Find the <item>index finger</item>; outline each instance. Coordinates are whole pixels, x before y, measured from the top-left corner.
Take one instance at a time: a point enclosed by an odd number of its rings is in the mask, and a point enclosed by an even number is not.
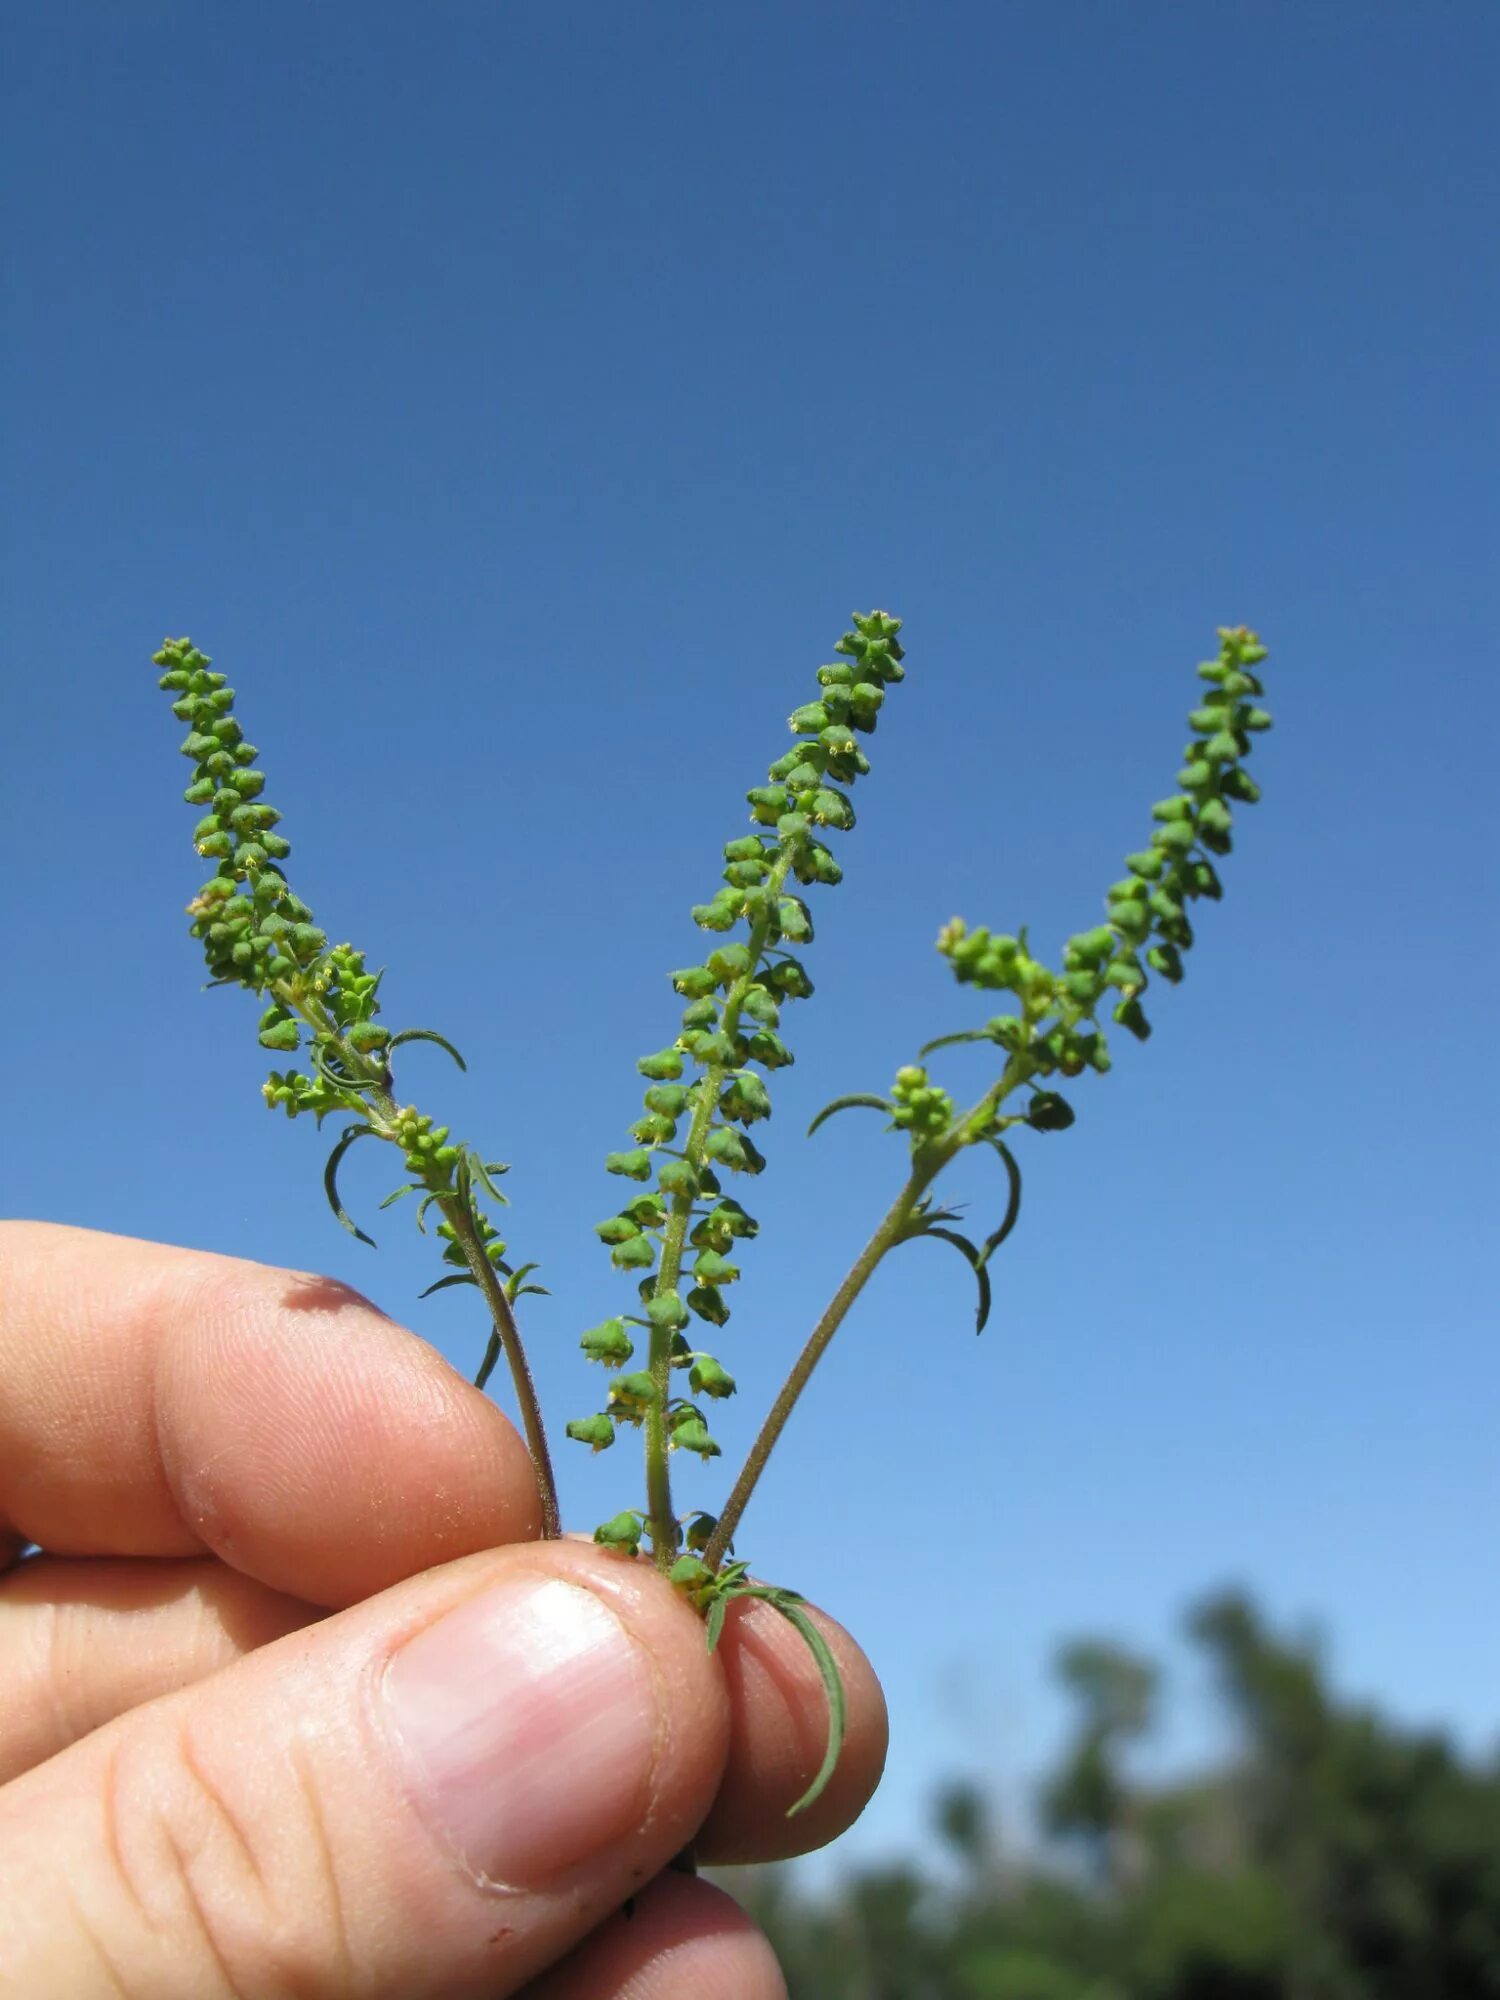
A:
[[[448,1559],[539,1534],[540,1507],[528,1454],[506,1417],[425,1344],[338,1282],[224,1257],[59,1226],[0,1222],[0,1557],[26,1539],[60,1555],[180,1556],[208,1551],[273,1588],[327,1607],[343,1607]]]

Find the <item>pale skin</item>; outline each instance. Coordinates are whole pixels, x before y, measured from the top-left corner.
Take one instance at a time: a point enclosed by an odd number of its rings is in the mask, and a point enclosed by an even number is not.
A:
[[[770,1860],[826,1843],[853,1820],[877,1782],[887,1740],[884,1704],[869,1664],[841,1628],[820,1617],[850,1690],[849,1734],[836,1776],[813,1809],[785,1819],[820,1762],[827,1718],[817,1672],[799,1637],[765,1606],[736,1605],[718,1657],[707,1656],[701,1622],[651,1570],[576,1541],[541,1542],[530,1461],[509,1421],[422,1342],[330,1279],[47,1224],[0,1223],[0,1964],[0,1996],[204,2000],[359,1995],[374,2000],[779,2000],[786,1990],[767,1943],[724,1893],[668,1866],[690,1840],[704,1862]],[[450,1755],[451,1636],[481,1633],[496,1674],[453,1683],[475,1714],[459,1755]],[[563,1704],[535,1663],[552,1646],[578,1696]]]

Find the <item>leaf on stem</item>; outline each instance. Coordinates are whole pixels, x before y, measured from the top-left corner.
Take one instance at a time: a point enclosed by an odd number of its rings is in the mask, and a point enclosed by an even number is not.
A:
[[[392,1206],[405,1195],[421,1191],[424,1184],[414,1182],[405,1184],[394,1191],[380,1202],[379,1207],[384,1210]]]
[[[548,1289],[539,1285],[525,1282],[531,1272],[540,1267],[539,1262],[533,1261],[525,1264],[514,1271],[507,1280],[504,1288],[507,1296],[513,1305],[519,1297],[529,1293],[545,1296],[551,1295]]]
[[[501,1356],[502,1344],[498,1331],[492,1327],[485,1354],[474,1379],[476,1387],[481,1390],[485,1388],[490,1377]]]
[[[988,1141],[998,1153],[1005,1168],[1009,1185],[1008,1204],[1000,1225],[986,1239],[981,1252],[981,1262],[987,1262],[992,1253],[1004,1242],[1014,1228],[1019,1217],[1022,1195],[1022,1184],[1020,1167],[1008,1146],[993,1134]]]
[[[361,1093],[377,1087],[379,1078],[361,1077],[331,1062],[326,1047],[315,1040],[308,1051],[311,1064],[318,1075],[330,1088],[355,1100],[351,1108],[358,1109]]]
[[[982,1333],[991,1309],[991,1283],[982,1252],[965,1236],[956,1231],[930,1223],[918,1234],[944,1240],[959,1250],[975,1275],[979,1294],[976,1312],[976,1334]]]
[[[469,1170],[472,1175],[492,1198],[504,1205],[509,1205],[508,1197],[496,1184],[492,1176],[508,1172],[508,1165],[498,1162],[485,1162],[471,1150],[468,1154]]]
[[[871,1094],[855,1093],[837,1098],[822,1108],[809,1126],[807,1136],[812,1136],[826,1120],[836,1113],[847,1108],[872,1108],[882,1110],[889,1114],[893,1112],[893,1106],[888,1099]]]
[[[769,1603],[794,1627],[807,1645],[817,1665],[828,1703],[829,1721],[827,1743],[822,1763],[810,1786],[788,1810],[786,1817],[795,1817],[816,1802],[825,1789],[837,1765],[845,1737],[847,1714],[846,1695],[838,1664],[826,1640],[804,1608],[805,1601],[797,1593],[768,1586],[751,1586],[742,1593]]]
[[[922,1046],[918,1052],[920,1058],[924,1058],[934,1051],[945,1047],[974,1042],[993,1042],[994,1038],[987,1028],[955,1032],[935,1038]]]
[[[795,1591],[748,1581],[748,1563],[736,1560],[715,1572],[696,1553],[679,1556],[668,1578],[705,1617],[708,1652],[715,1652],[722,1636],[729,1605],[739,1598],[755,1599],[769,1604],[795,1628],[812,1654],[825,1689],[829,1720],[827,1743],[821,1766],[805,1793],[788,1809],[787,1818],[805,1811],[823,1793],[838,1763],[846,1733],[847,1703],[842,1677],[830,1646],[805,1609],[805,1600]]]
[[[405,1030],[395,1034],[387,1045],[389,1050],[413,1041],[427,1041],[435,1043],[451,1056],[461,1071],[466,1071],[468,1065],[456,1048],[443,1036],[435,1031],[420,1028]]]
[[[345,1154],[358,1139],[367,1136],[376,1136],[368,1125],[348,1126],[333,1148],[324,1169],[323,1183],[330,1206],[340,1224],[359,1240],[371,1247],[376,1247],[374,1239],[359,1228],[344,1208],[337,1187],[337,1170]]]
[[[466,1272],[448,1274],[427,1287],[419,1294],[419,1298],[424,1299],[450,1287],[468,1285],[477,1287],[477,1281],[470,1272]]]

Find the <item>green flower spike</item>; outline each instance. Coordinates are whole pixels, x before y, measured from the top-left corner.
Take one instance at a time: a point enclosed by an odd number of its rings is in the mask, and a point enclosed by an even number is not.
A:
[[[982,1330],[991,1309],[990,1260],[1017,1224],[1021,1200],[1021,1170],[1006,1136],[1018,1127],[1051,1134],[1074,1124],[1075,1110],[1053,1081],[1108,1071],[1111,1059],[1098,1010],[1107,998],[1112,1022],[1142,1041],[1152,1032],[1142,1000],[1152,975],[1179,984],[1194,936],[1186,911],[1194,900],[1223,894],[1213,861],[1231,849],[1231,804],[1252,803],[1260,790],[1241,768],[1254,735],[1269,725],[1269,716],[1247,700],[1264,692],[1254,671],[1266,654],[1252,632],[1222,629],[1219,657],[1199,671],[1213,686],[1189,721],[1197,737],[1185,755],[1177,793],[1155,804],[1150,844],[1126,858],[1127,874],[1106,895],[1106,919],[1067,940],[1060,969],[1047,966],[1033,954],[1025,929],[1013,934],[972,927],[956,917],[937,941],[959,982],[1011,995],[1016,1006],[977,1027],[938,1037],[920,1055],[958,1044],[989,1044],[1004,1054],[1003,1072],[967,1112],[917,1062],[901,1068],[888,1097],[855,1092],[834,1100],[813,1120],[813,1131],[839,1110],[878,1108],[908,1139],[912,1160],[907,1182],[809,1337],[763,1425],[720,1517],[672,1572],[680,1587],[706,1611],[712,1636],[730,1598],[746,1591],[742,1565],[725,1562],[732,1534],[803,1389],[852,1303],[884,1256],[902,1242],[934,1237],[960,1252],[979,1286],[976,1325]],[[940,1172],[971,1145],[992,1149],[1004,1170],[1007,1197],[998,1225],[980,1242],[961,1232],[957,1211],[937,1207],[928,1191]],[[836,1669],[830,1684],[830,1759],[837,1758]],[[833,1767],[827,1760],[813,1795]],[[784,989],[766,979],[778,999]]]
[[[837,884],[842,873],[825,837],[855,824],[848,791],[870,768],[859,741],[874,730],[889,687],[903,678],[900,622],[878,612],[856,617],[836,649],[840,659],[818,671],[819,695],[791,712],[792,747],[771,765],[767,781],[746,793],[753,830],[726,842],[721,885],[691,912],[696,923],[716,939],[702,964],[674,971],[670,982],[687,1004],[677,1042],[637,1062],[647,1082],[643,1117],[631,1130],[639,1149],[608,1155],[606,1170],[653,1186],[663,1214],[659,1245],[613,1220],[598,1227],[618,1268],[655,1274],[643,1288],[650,1334],[649,1373],[659,1391],[653,1404],[641,1406],[648,1470],[648,1530],[657,1566],[668,1569],[679,1548],[679,1526],[672,1505],[668,1450],[718,1451],[698,1418],[690,1414],[674,1428],[668,1406],[672,1337],[692,1318],[719,1327],[730,1317],[723,1290],[740,1276],[729,1244],[755,1234],[755,1220],[721,1197],[719,1173],[758,1173],[765,1161],[744,1128],[769,1120],[773,1109],[767,1076],[791,1064],[792,1053],[778,1032],[785,1003],[811,994],[812,982],[788,946],[803,947],[813,938],[813,915],[797,888]],[[702,1391],[725,1396],[734,1383],[716,1361],[704,1359]]]
[[[310,1113],[319,1125],[332,1113],[347,1118],[323,1174],[327,1199],[338,1221],[361,1241],[372,1242],[344,1208],[337,1184],[338,1168],[349,1149],[365,1136],[383,1140],[400,1150],[410,1178],[389,1200],[418,1196],[417,1220],[436,1205],[449,1273],[428,1291],[468,1284],[482,1292],[493,1323],[488,1348],[476,1378],[482,1387],[503,1351],[508,1360],[542,1497],[544,1533],[561,1532],[549,1451],[514,1313],[514,1298],[529,1287],[505,1260],[505,1244],[478,1199],[481,1191],[503,1203],[495,1178],[502,1171],[393,1096],[392,1057],[404,1043],[434,1041],[463,1066],[452,1045],[429,1029],[392,1034],[378,1019],[381,974],[369,972],[362,952],[330,942],[286,877],[291,842],[274,830],[282,815],[264,800],[265,778],[233,712],[234,690],[187,638],[165,641],[153,659],[176,717],[190,726],[181,748],[195,769],[185,797],[193,806],[209,808],[194,828],[195,846],[215,869],[188,907],[192,934],[201,941],[212,984],[242,986],[264,1002],[257,1029],[262,1046],[282,1056],[305,1050],[308,1069],[273,1070],[262,1090],[268,1106],[294,1117]]]

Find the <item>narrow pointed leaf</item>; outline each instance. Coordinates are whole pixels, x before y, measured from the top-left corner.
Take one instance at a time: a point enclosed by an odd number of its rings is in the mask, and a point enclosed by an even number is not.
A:
[[[707,1648],[711,1655],[716,1650],[724,1629],[729,1599],[725,1594],[719,1594],[714,1597],[710,1604],[707,1615]]]
[[[960,1044],[983,1041],[992,1042],[993,1038],[986,1030],[980,1029],[952,1033],[933,1039],[922,1046],[919,1051],[919,1056],[924,1058],[935,1050]]]
[[[1006,1239],[1014,1228],[1019,1217],[1022,1195],[1022,1183],[1020,1167],[1010,1149],[996,1137],[989,1141],[995,1148],[1005,1168],[1009,1185],[1009,1196],[1006,1211],[998,1228],[986,1239],[981,1251],[980,1264],[986,1263],[991,1255]]]
[[[924,1204],[922,1214],[923,1224],[934,1224],[942,1222],[959,1222],[962,1218],[962,1211],[954,1208],[927,1208]]]
[[[874,1108],[890,1113],[893,1108],[888,1099],[870,1094],[850,1094],[834,1100],[820,1110],[809,1127],[807,1136],[811,1136],[826,1120],[839,1111],[848,1108]]]
[[[311,1066],[318,1076],[332,1087],[344,1092],[353,1091],[350,1079],[327,1061],[321,1048],[314,1042],[309,1051]]]
[[[501,1355],[502,1347],[498,1332],[492,1329],[484,1356],[474,1379],[476,1388],[484,1389]]]
[[[368,1126],[349,1126],[343,1133],[333,1148],[324,1169],[323,1182],[330,1207],[341,1225],[358,1239],[371,1247],[376,1247],[374,1239],[359,1228],[344,1208],[337,1187],[337,1170],[346,1152],[360,1137],[375,1136]]]
[[[423,1183],[407,1183],[394,1191],[380,1202],[379,1207],[384,1210],[392,1206],[405,1195],[418,1192],[422,1189]]]
[[[477,1282],[470,1272],[454,1272],[441,1278],[430,1285],[417,1296],[423,1299],[448,1288],[457,1286],[468,1285],[477,1287]]]
[[[471,1173],[489,1195],[493,1199],[504,1205],[509,1205],[508,1198],[491,1177],[499,1163],[484,1163],[475,1152],[468,1155]]]
[[[940,1222],[957,1221],[961,1219],[956,1212],[946,1209],[932,1209],[928,1202],[920,1202],[902,1224],[895,1239],[896,1243],[911,1241],[928,1232],[929,1226]]]
[[[979,1296],[976,1312],[976,1333],[982,1333],[990,1312],[992,1299],[990,1278],[979,1251],[969,1239],[955,1231],[938,1226],[931,1226],[921,1233],[949,1242],[960,1251],[975,1274]]]
[[[828,1705],[829,1721],[827,1745],[820,1769],[803,1795],[788,1809],[787,1817],[796,1816],[813,1804],[826,1788],[841,1754],[846,1728],[846,1695],[838,1665],[825,1639],[805,1610],[801,1599],[794,1593],[773,1589],[753,1588],[745,1594],[759,1597],[770,1603],[797,1630],[812,1654],[820,1672]]]
[[[390,1050],[407,1043],[420,1040],[435,1043],[451,1056],[461,1071],[466,1071],[467,1065],[460,1053],[446,1038],[434,1031],[423,1029],[409,1029],[395,1034],[387,1045]]]

